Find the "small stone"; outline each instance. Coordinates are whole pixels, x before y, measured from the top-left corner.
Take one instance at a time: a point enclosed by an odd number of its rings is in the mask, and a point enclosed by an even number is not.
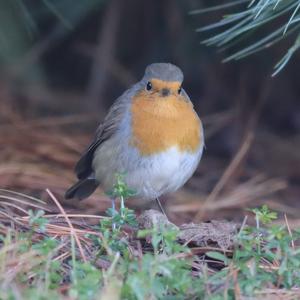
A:
[[[208,223],[204,223],[196,224],[192,223],[184,224],[179,227],[180,231],[178,238],[181,242],[186,243],[193,245],[202,247],[206,246],[217,247],[225,250],[233,247],[234,239],[238,232],[240,225],[236,223],[225,221],[221,221],[213,220]]]

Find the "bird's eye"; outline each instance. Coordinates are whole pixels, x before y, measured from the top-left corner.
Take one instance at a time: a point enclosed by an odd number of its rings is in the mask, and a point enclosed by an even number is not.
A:
[[[146,89],[149,91],[152,89],[152,85],[150,81],[147,83]]]
[[[181,94],[182,88],[181,86],[178,90],[178,94]]]

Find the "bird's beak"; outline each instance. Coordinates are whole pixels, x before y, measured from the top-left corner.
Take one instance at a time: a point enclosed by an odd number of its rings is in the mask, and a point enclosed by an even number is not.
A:
[[[163,88],[161,91],[161,95],[164,97],[171,95],[170,94],[170,89],[166,88]]]

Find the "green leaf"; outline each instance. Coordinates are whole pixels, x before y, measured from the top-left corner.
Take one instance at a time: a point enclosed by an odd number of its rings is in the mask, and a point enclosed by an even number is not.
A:
[[[225,265],[228,265],[230,261],[230,259],[229,259],[223,254],[219,252],[215,251],[208,251],[207,253],[206,251],[206,256],[210,257],[210,258],[218,260],[224,262]]]

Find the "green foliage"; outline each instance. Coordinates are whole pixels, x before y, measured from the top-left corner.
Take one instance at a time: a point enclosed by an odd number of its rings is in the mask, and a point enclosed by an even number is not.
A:
[[[116,174],[115,179],[115,183],[111,192],[108,193],[108,197],[109,196],[113,199],[119,198],[120,200],[120,211],[116,212],[114,208],[107,210],[107,214],[112,217],[112,224],[114,224],[114,228],[116,226],[121,226],[125,224],[131,225],[134,226],[136,225],[135,220],[135,216],[133,211],[126,208],[125,205],[125,199],[126,199],[135,195],[136,194],[134,190],[129,189],[125,182],[124,178],[124,174]]]
[[[238,243],[244,247],[238,249],[234,252],[233,263],[239,270],[240,284],[246,294],[253,294],[257,288],[261,288],[267,284],[273,284],[273,286],[281,286],[285,288],[290,288],[299,286],[300,282],[299,275],[300,254],[299,249],[295,250],[291,245],[294,238],[299,239],[300,235],[295,233],[293,238],[288,232],[284,226],[273,225],[269,228],[256,228],[250,227],[241,232],[238,238]]]
[[[69,296],[73,299],[93,299],[100,291],[100,286],[102,279],[102,272],[90,263],[86,263],[76,262],[76,264],[72,266],[73,270],[72,275],[72,283],[69,292]]]
[[[135,259],[129,263],[124,261],[121,267],[128,275],[122,290],[122,299],[166,299],[166,297],[173,295],[174,299],[178,297],[188,296],[190,290],[193,284],[197,281],[197,277],[192,277],[190,273],[190,259],[184,258],[184,254],[190,253],[188,248],[177,243],[176,239],[178,231],[170,229],[160,228],[153,228],[155,229],[139,231],[138,237],[151,237],[151,244],[153,248],[153,252],[144,254],[139,260]]]
[[[224,15],[223,19],[213,24],[198,29],[197,31],[203,31],[221,29],[220,32],[202,42],[209,46],[215,46],[220,47],[221,51],[234,48],[238,44],[244,39],[248,41],[254,36],[254,42],[248,42],[248,45],[227,57],[224,61],[238,60],[257,52],[266,49],[290,35],[294,34],[296,36],[293,45],[288,49],[286,54],[282,58],[275,66],[274,76],[280,72],[286,65],[290,59],[300,47],[300,0],[288,0],[284,1],[278,0],[236,0],[223,5],[219,5],[208,9],[196,10],[190,13],[195,14],[236,6],[240,8],[240,11]],[[261,29],[265,34],[262,36],[256,32]],[[270,22],[273,26],[271,32],[268,28]]]
[[[2,67],[2,72],[13,72],[20,82],[27,84],[45,83],[47,75],[41,63],[35,63],[48,47],[44,47],[47,44],[52,47],[66,38],[71,35],[76,28],[88,15],[96,10],[100,10],[108,0],[71,1],[73,0],[48,0],[36,1],[14,0],[12,1],[0,1],[0,63]],[[46,21],[50,26],[46,36],[43,30]],[[13,71],[14,66],[18,66],[17,72]],[[33,56],[28,55],[35,48]],[[34,61],[33,63],[28,63],[28,58]],[[45,45],[40,47],[41,43]],[[51,20],[55,21],[54,25]]]
[[[136,228],[137,226],[136,216],[133,210],[129,209],[125,207],[125,200],[135,194],[134,191],[130,190],[125,183],[124,179],[124,175],[120,174],[116,174],[116,180],[112,190],[108,195],[113,199],[120,199],[120,207],[119,211],[114,208],[109,208],[106,212],[110,218],[101,220],[99,229],[102,233],[105,240],[105,244],[113,251],[118,251],[122,253],[127,249],[128,244],[126,239],[122,237],[122,227],[126,225]],[[101,245],[101,242],[98,238],[98,240]]]
[[[225,255],[219,252],[215,251],[209,251],[206,253],[206,257],[207,256],[210,258],[221,261],[226,265],[228,265],[231,260]]]
[[[129,189],[125,182],[125,175],[123,174],[117,173],[115,176],[115,183],[112,190],[108,195],[113,198],[117,198],[119,197],[125,199],[133,196],[136,194],[134,190]]]
[[[227,267],[215,275],[209,278],[209,284],[215,287],[226,284],[228,288],[226,292],[229,299],[234,299],[235,280],[244,296],[253,296],[258,291],[263,289],[267,286],[272,287],[279,287],[289,289],[300,286],[300,249],[295,248],[293,240],[300,240],[299,230],[290,235],[286,226],[273,225],[272,221],[276,219],[276,213],[270,211],[265,204],[262,208],[253,209],[257,219],[264,224],[268,224],[268,227],[262,227],[258,226],[254,227],[247,226],[241,230],[236,239],[236,246],[231,259],[221,254],[215,252],[207,253],[209,256],[224,262]],[[235,274],[236,278],[232,275]]]
[[[68,243],[66,259],[57,259],[61,254],[61,249],[66,246],[66,240],[60,241],[46,234],[48,221],[43,211],[29,212],[29,231],[14,233],[11,229],[0,237],[0,299],[19,299],[20,290],[16,295],[15,287],[22,287],[22,295],[27,299],[99,299],[110,299],[112,294],[117,299],[139,300],[147,299],[235,299],[241,296],[245,297],[256,298],[258,292],[268,288],[289,290],[300,287],[300,249],[294,245],[300,240],[300,230],[290,231],[287,226],[274,224],[277,214],[265,206],[251,210],[255,216],[256,226],[244,226],[236,236],[235,245],[231,255],[216,250],[207,252],[201,257],[194,257],[189,247],[177,242],[178,229],[157,225],[150,229],[137,231],[134,241],[123,230],[124,226],[136,225],[136,219],[126,207],[122,208],[105,221],[101,221],[95,228],[100,235],[91,235],[87,236],[92,242],[89,262],[83,262],[79,256],[77,246],[72,235]],[[123,180],[119,178],[114,189],[114,196],[125,200],[129,193]],[[11,274],[11,262],[8,257],[18,261],[20,268],[14,277],[8,280],[6,274]],[[192,274],[192,265],[195,260],[204,264],[197,273]],[[214,269],[207,263],[208,259],[224,264],[219,270]],[[106,262],[107,267],[100,267],[98,261]],[[142,248],[141,243],[145,244]]]
[[[36,227],[42,232],[45,232],[48,221],[47,219],[43,217],[45,213],[44,211],[40,210],[39,210],[35,212],[30,209],[28,212],[29,216],[29,225],[33,227],[37,226]]]
[[[264,224],[268,224],[272,222],[272,221],[277,219],[277,213],[269,210],[270,209],[266,206],[268,205],[264,205],[260,208],[256,208],[252,209],[252,212],[256,215],[256,219]]]

